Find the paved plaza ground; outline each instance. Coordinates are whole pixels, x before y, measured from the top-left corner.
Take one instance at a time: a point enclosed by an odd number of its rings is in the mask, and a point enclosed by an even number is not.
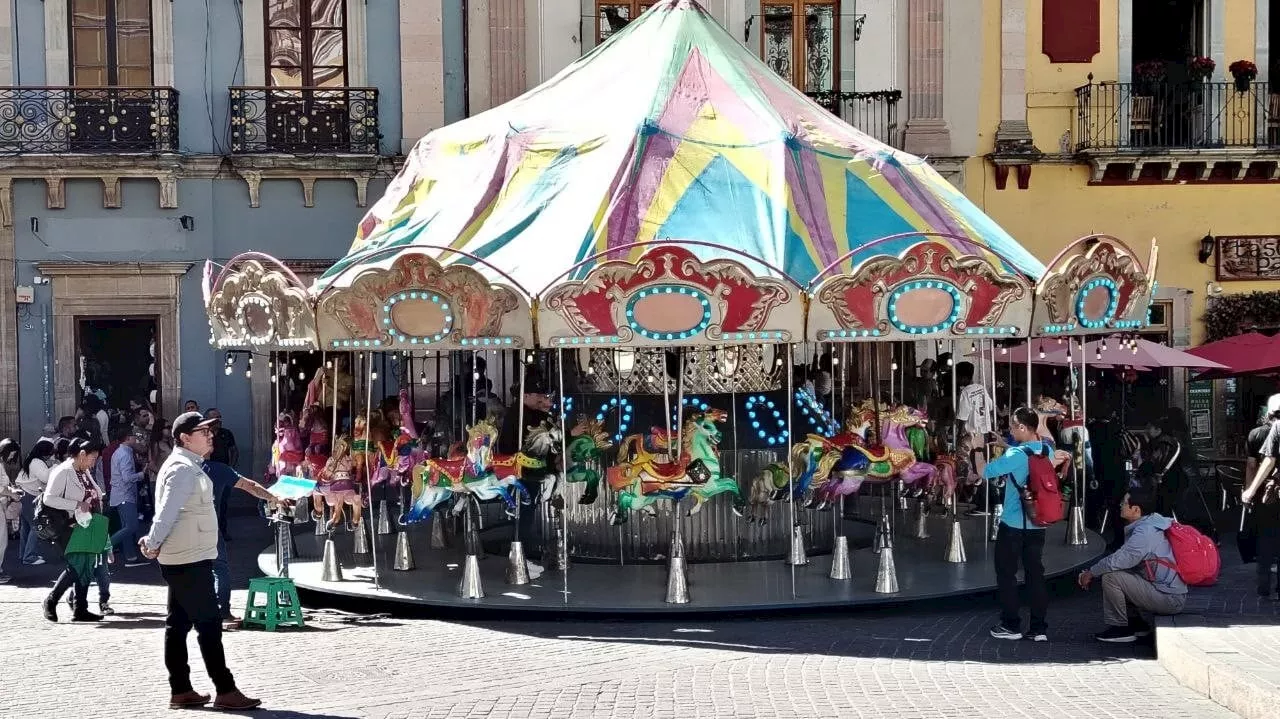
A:
[[[377,615],[377,606],[311,610],[306,630],[290,633],[235,632],[225,636],[230,662],[245,693],[265,699],[261,717],[491,717],[495,719],[606,717],[736,718],[1067,717],[1215,718],[1237,716],[1177,681],[1156,661],[1152,645],[1100,645],[1090,640],[1099,623],[1099,596],[1059,586],[1051,610],[1051,642],[1044,644],[996,641],[986,633],[994,618],[992,597],[857,612],[720,620],[655,621],[543,620]],[[0,696],[0,718],[171,718],[161,656],[164,592],[156,567],[115,570],[111,601],[119,614],[98,625],[48,624],[37,606],[55,575],[48,567],[13,567],[14,583],[0,587],[0,645],[7,682]],[[245,515],[232,520],[233,576],[239,590],[255,572],[254,558],[270,537],[259,519]],[[193,673],[198,690],[209,691],[210,685],[197,660]],[[1215,605],[1235,601],[1223,591],[1212,599]],[[234,597],[238,612],[245,595],[238,590]]]

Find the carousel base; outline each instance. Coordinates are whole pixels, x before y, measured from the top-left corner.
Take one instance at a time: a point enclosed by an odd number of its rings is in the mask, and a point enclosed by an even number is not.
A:
[[[966,562],[946,562],[950,521],[939,517],[929,519],[929,539],[909,539],[905,525],[893,539],[899,592],[888,594],[875,593],[879,556],[869,548],[850,551],[851,579],[829,579],[831,556],[812,556],[807,566],[790,567],[781,560],[691,564],[687,566],[688,604],[667,604],[668,569],[665,565],[571,564],[566,585],[564,573],[547,569],[528,584],[515,586],[506,583],[507,555],[488,554],[478,562],[484,598],[460,598],[458,590],[465,564],[460,547],[431,550],[429,531],[410,534],[416,570],[392,571],[396,536],[375,536],[379,582],[375,585],[371,555],[354,556],[351,535],[335,535],[343,581],[322,581],[321,553],[325,537],[306,532],[295,534],[298,553],[289,565],[289,574],[299,588],[321,595],[355,597],[388,603],[474,610],[651,615],[699,613],[754,613],[775,610],[833,608],[901,603],[990,592],[997,586],[992,561],[994,542],[984,542],[983,520],[963,520]],[[1043,556],[1049,578],[1075,572],[1104,555],[1105,543],[1095,532],[1086,532],[1086,545],[1067,545],[1065,522],[1050,528]],[[259,568],[270,576],[278,572],[275,548],[269,547],[259,556]]]

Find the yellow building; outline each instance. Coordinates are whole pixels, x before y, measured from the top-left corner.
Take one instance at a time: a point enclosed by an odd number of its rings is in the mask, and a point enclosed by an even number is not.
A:
[[[965,192],[1018,240],[1046,262],[1072,239],[1095,232],[1116,235],[1143,254],[1153,238],[1160,244],[1155,328],[1174,346],[1199,345],[1205,338],[1206,297],[1280,288],[1280,93],[1280,32],[1280,0],[974,0],[984,16],[978,155],[966,161]],[[1280,320],[1260,311],[1235,327],[1216,329],[1230,334],[1253,323],[1275,330]],[[1231,66],[1242,59],[1256,65],[1256,76],[1235,78]],[[1170,400],[1181,405],[1182,387],[1174,373]],[[1223,278],[1221,274],[1260,278],[1252,282]]]

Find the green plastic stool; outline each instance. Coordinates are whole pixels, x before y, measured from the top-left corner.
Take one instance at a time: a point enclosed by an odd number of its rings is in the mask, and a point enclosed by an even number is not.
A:
[[[250,579],[245,612],[242,624],[244,627],[259,626],[268,631],[273,631],[280,626],[304,627],[304,620],[295,584],[290,578],[270,577],[262,577]],[[260,606],[255,600],[260,596],[266,601]]]

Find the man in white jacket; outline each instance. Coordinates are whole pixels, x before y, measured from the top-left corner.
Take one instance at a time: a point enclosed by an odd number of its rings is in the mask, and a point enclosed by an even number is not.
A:
[[[210,695],[197,693],[191,685],[186,636],[195,628],[206,668],[215,686],[214,709],[247,710],[259,706],[261,701],[244,696],[238,689],[226,662],[222,641],[221,618],[215,593],[213,561],[217,556],[218,527],[212,481],[202,469],[202,463],[212,450],[213,420],[206,420],[197,411],[179,415],[171,427],[175,448],[157,472],[157,514],[148,535],[138,542],[143,554],[150,559],[158,558],[168,592],[164,653],[171,691],[170,708],[191,708],[209,703]]]

